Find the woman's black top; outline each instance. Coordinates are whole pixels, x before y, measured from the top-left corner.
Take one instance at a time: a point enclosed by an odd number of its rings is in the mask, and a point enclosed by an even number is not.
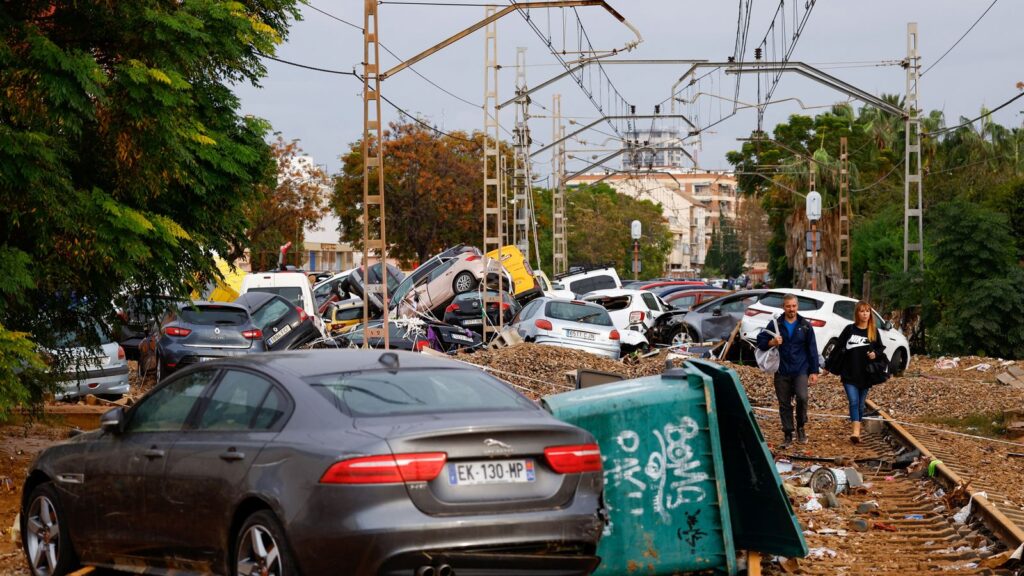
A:
[[[862,389],[871,386],[867,373],[867,366],[871,361],[867,356],[868,352],[873,351],[877,354],[885,350],[879,340],[869,341],[867,328],[859,328],[854,324],[849,324],[842,332],[838,338],[835,347],[829,357],[826,367],[829,371],[838,375],[843,383],[853,384]]]

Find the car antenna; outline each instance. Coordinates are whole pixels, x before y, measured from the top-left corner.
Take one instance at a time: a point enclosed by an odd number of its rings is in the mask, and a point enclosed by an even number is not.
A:
[[[399,358],[397,354],[393,352],[384,352],[378,359],[379,363],[392,370],[397,370],[399,367]]]

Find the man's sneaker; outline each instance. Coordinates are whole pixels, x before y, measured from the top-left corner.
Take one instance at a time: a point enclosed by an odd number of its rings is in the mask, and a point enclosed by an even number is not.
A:
[[[803,428],[797,430],[797,436],[799,443],[803,444],[807,444],[808,440],[807,436]]]
[[[784,436],[784,440],[779,446],[780,449],[784,449],[789,447],[793,442],[793,436],[791,432],[786,432]]]

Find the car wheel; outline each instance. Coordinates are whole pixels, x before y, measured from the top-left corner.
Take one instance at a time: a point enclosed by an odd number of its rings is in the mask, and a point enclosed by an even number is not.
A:
[[[70,572],[79,566],[68,532],[67,518],[64,517],[56,491],[51,483],[47,482],[36,487],[29,496],[27,508],[22,511],[22,542],[31,572],[36,576],[60,576]]]
[[[906,352],[901,348],[895,351],[890,362],[890,374],[894,376],[901,376],[906,368]]]
[[[476,280],[472,273],[465,271],[458,274],[453,281],[452,287],[455,294],[461,294],[470,291],[476,287]]]
[[[155,365],[155,376],[156,384],[159,384],[161,381],[163,376],[162,359],[159,355],[157,355]]]
[[[670,341],[670,345],[674,347],[677,346],[693,343],[694,341],[693,335],[687,327],[684,325],[677,328],[672,334]]]
[[[277,576],[289,576],[297,572],[284,536],[284,532],[276,518],[269,511],[264,510],[253,513],[245,522],[236,537],[235,570],[236,576],[258,576],[271,574]]]

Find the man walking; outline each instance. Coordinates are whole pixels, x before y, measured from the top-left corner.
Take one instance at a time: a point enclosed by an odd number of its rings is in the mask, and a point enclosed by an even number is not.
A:
[[[779,355],[779,367],[774,376],[774,385],[778,401],[781,423],[785,438],[781,447],[784,448],[792,444],[795,427],[798,441],[803,444],[807,442],[807,437],[804,429],[807,418],[808,384],[816,384],[819,370],[819,357],[814,332],[810,321],[798,314],[798,300],[795,294],[787,294],[783,300],[784,313],[776,322],[779,332],[777,336],[766,330],[757,335],[757,348],[767,351],[772,347],[778,347]],[[796,405],[796,425],[794,426],[793,402],[795,398]]]

